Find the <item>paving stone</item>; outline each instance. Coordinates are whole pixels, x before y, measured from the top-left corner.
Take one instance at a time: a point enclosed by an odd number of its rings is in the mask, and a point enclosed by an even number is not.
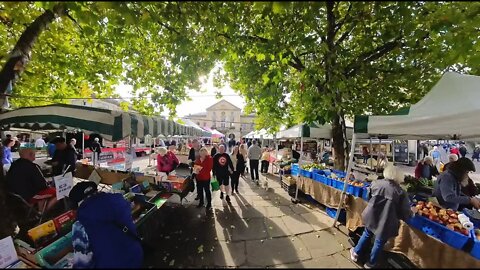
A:
[[[313,227],[302,217],[299,215],[289,215],[281,217],[281,218],[291,233],[296,234],[300,234],[309,232],[313,231]]]
[[[247,219],[256,218],[264,218],[266,215],[266,211],[265,207],[259,206],[255,206],[251,207],[235,207],[236,211],[236,214],[241,218]]]
[[[286,215],[280,208],[281,207],[274,206],[270,206],[272,207],[265,207],[266,211],[266,217],[278,217]]]
[[[311,233],[300,235],[299,237],[308,249],[312,257],[316,258],[331,255],[342,251],[343,247],[340,244],[336,239],[335,236],[328,232],[322,231]]]
[[[316,230],[322,230],[327,228],[331,226],[333,221],[333,219],[326,215],[318,212],[308,212],[310,213],[301,214],[302,217]]]
[[[246,241],[247,259],[247,263],[254,265],[273,266],[271,265],[294,263],[303,260],[310,259],[311,257],[303,244],[298,238],[294,238],[293,242],[290,237],[286,238],[275,238],[262,241]]]
[[[300,215],[303,214],[311,212],[311,210],[310,210],[304,206],[300,204],[292,204],[294,205],[290,205],[290,207],[295,213]]]
[[[265,221],[265,225],[269,236],[272,237],[283,237],[292,235],[292,234],[288,229],[281,218],[279,217],[275,217],[271,218],[266,218]]]
[[[341,252],[343,253],[337,253],[332,255],[332,257],[336,260],[338,268],[359,268],[359,266],[348,259],[343,255],[345,252]],[[350,254],[347,250],[348,254],[349,257],[350,255]]]
[[[245,263],[246,259],[245,246],[245,242],[233,242],[227,243],[223,241],[219,241],[212,246],[212,248],[206,249],[204,247],[203,253],[198,253],[196,260],[200,257],[204,256],[204,261],[209,264],[197,264],[200,265],[210,265],[222,267],[235,266],[241,265]]]
[[[264,207],[275,206],[273,201],[265,200],[261,199],[263,200],[254,200],[253,202],[253,206],[255,207],[259,206]]]
[[[255,240],[265,239],[268,237],[267,230],[265,226],[263,218],[254,218],[247,220],[245,219],[235,220],[232,227],[228,230],[232,233],[232,241]]]
[[[302,262],[303,268],[339,268],[336,260],[331,256],[323,256],[325,257],[315,258],[311,260],[303,261]]]

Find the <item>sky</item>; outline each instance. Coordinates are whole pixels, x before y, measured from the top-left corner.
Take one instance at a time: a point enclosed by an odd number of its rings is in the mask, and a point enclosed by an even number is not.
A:
[[[191,114],[206,112],[206,109],[216,103],[222,99],[226,100],[238,107],[243,109],[245,105],[245,101],[243,97],[239,96],[228,84],[223,87],[220,90],[213,85],[213,80],[211,75],[208,79],[202,86],[202,90],[205,92],[198,92],[194,90],[190,90],[186,93],[188,93],[192,100],[190,101],[185,101],[177,107],[177,116],[181,117],[186,115]],[[116,92],[122,97],[129,97],[133,94],[131,94],[132,87],[128,85],[120,85],[116,87]],[[219,99],[216,98],[216,92],[220,92],[223,96],[223,98]],[[168,111],[162,113],[162,115],[168,116]]]

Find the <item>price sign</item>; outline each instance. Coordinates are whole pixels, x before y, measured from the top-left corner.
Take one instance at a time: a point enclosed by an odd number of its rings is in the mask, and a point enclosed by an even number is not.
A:
[[[56,196],[57,200],[63,199],[63,198],[68,196],[71,189],[72,189],[73,185],[73,176],[71,172],[70,172],[62,176],[63,175],[56,176],[54,177],[54,181],[56,189]]]

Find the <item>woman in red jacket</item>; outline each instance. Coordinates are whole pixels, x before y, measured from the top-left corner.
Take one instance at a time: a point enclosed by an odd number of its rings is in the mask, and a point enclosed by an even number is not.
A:
[[[211,196],[210,185],[211,173],[213,166],[213,158],[209,154],[208,150],[204,147],[202,147],[199,152],[199,156],[196,160],[194,164],[194,172],[197,182],[197,188],[198,196],[200,201],[197,207],[199,208],[204,206],[204,190],[207,198],[207,204],[206,208],[209,209],[211,208]]]

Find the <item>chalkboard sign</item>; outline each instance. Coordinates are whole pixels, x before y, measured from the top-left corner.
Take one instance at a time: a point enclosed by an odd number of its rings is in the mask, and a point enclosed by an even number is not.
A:
[[[408,143],[404,142],[396,142],[394,145],[394,150],[395,162],[408,164]]]

